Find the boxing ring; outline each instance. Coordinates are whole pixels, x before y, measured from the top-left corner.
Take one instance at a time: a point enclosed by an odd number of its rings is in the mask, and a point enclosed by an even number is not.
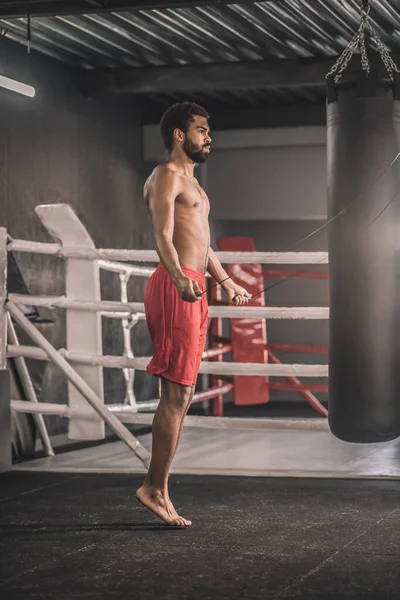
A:
[[[135,357],[132,347],[130,333],[132,327],[145,318],[143,302],[129,302],[127,285],[130,277],[149,278],[154,268],[120,262],[153,263],[158,260],[154,251],[96,249],[87,231],[69,205],[39,205],[35,212],[57,243],[42,243],[10,239],[2,245],[3,259],[7,251],[50,254],[66,261],[66,294],[62,296],[41,296],[4,293],[3,327],[8,326],[8,345],[3,348],[3,365],[6,357],[18,361],[27,400],[9,400],[13,411],[34,414],[40,439],[47,456],[15,465],[20,470],[114,471],[143,472],[149,464],[150,434],[144,434],[139,441],[125,425],[150,425],[159,400],[137,402],[133,389],[135,371],[145,370],[151,357]],[[213,416],[188,416],[185,421],[185,430],[172,472],[294,476],[324,476],[328,473],[343,477],[373,477],[382,475],[369,467],[359,470],[367,456],[377,452],[377,446],[348,445],[334,438],[329,431],[327,420],[320,417],[307,419],[261,418],[233,418]],[[232,349],[229,344],[220,342],[217,347],[205,349],[199,372],[218,379],[219,384],[195,393],[194,403],[221,397],[234,389],[232,376],[297,377],[328,377],[327,364],[281,364],[278,360],[267,363],[247,363],[224,362],[221,357]],[[96,452],[107,461],[110,444],[101,445],[97,450],[80,450],[79,465],[66,464],[62,454],[55,457],[42,415],[56,415],[68,419],[69,438],[79,440],[100,440],[105,438],[105,424],[118,436],[117,451],[113,450],[114,463],[96,464]],[[329,318],[329,307],[267,307],[210,305],[209,312],[211,320],[238,318],[245,319],[298,319],[321,320]],[[68,379],[68,404],[38,403],[25,363],[26,358],[42,361],[52,361]],[[319,252],[262,253],[258,252],[218,252],[222,264],[327,264],[327,253]],[[26,306],[66,309],[67,345],[65,349],[56,350],[22,312]],[[101,349],[101,317],[121,320],[125,348],[123,356],[104,356]],[[126,386],[124,403],[104,404],[102,368],[122,369]],[[321,463],[321,454],[342,456],[343,464],[339,470],[329,466],[329,455],[322,459],[322,469],[310,469],[298,463],[298,452],[305,440]],[[99,277],[100,268],[114,272],[120,279],[121,301],[101,301]],[[188,452],[189,434],[197,451],[194,465],[179,466],[179,455]],[[212,448],[229,448],[230,467],[219,465]],[[36,345],[28,346],[20,345],[13,324],[14,320]],[[272,452],[278,468],[266,467],[259,461],[261,454]],[[303,391],[312,384],[300,384],[296,378],[294,388]],[[387,445],[384,453],[397,452],[394,442]],[[286,463],[280,467],[276,453],[280,451]],[[287,463],[288,455],[297,462],[298,469]],[[82,466],[82,457],[90,456],[90,465]],[[211,462],[205,458],[204,449],[213,453]],[[2,242],[7,241],[7,232],[1,229]],[[253,444],[254,448],[241,451],[243,445]],[[387,477],[400,475],[397,471],[385,473]],[[242,459],[246,454],[250,465],[246,466]],[[273,355],[274,345],[269,345],[269,356]],[[73,451],[67,453],[70,460],[75,455]],[[301,347],[306,352],[314,348]],[[352,467],[355,463],[358,468],[357,473]]]

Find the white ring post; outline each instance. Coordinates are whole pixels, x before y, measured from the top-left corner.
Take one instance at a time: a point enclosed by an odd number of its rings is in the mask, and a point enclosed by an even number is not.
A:
[[[124,356],[131,358],[135,358],[134,357],[131,341],[131,328],[138,322],[138,318],[134,315],[131,315],[131,319],[126,318],[122,320],[122,328],[124,344]],[[137,408],[137,403],[134,391],[135,369],[125,369],[123,371],[126,387],[126,393],[124,403],[136,408]],[[121,302],[128,303],[128,285],[130,277],[130,273],[120,273]]]
[[[7,230],[0,226],[0,370],[7,370],[7,313],[5,308],[5,304],[7,296]]]
[[[56,204],[54,205],[40,205],[34,210],[44,226],[56,241],[65,246],[78,248],[83,250],[96,248],[89,234],[71,207],[66,204]],[[69,351],[74,352],[82,351],[92,355],[102,355],[102,347],[101,316],[97,313],[90,313],[75,309],[66,309],[66,329],[67,347]],[[66,295],[69,300],[81,299],[101,301],[99,270],[97,261],[75,258],[66,258]],[[92,412],[93,422],[77,419],[70,419],[68,434],[70,439],[87,440],[103,439],[105,435],[104,421],[95,420],[96,412],[88,407],[83,395],[68,381],[68,401],[70,408],[77,411],[88,410]],[[78,365],[76,371],[100,399],[104,402],[103,372],[101,366]]]
[[[11,448],[11,415],[9,391],[9,373],[7,369],[7,315],[5,305],[7,290],[7,230],[4,228],[0,228],[0,473],[11,470],[12,463]]]

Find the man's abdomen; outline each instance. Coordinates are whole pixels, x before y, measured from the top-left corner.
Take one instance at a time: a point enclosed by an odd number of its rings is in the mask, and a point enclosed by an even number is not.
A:
[[[204,222],[200,222],[196,225],[186,226],[176,224],[175,226],[173,242],[178,254],[180,264],[201,273],[205,273],[207,267],[209,246],[210,241],[208,223],[205,231],[204,228]]]

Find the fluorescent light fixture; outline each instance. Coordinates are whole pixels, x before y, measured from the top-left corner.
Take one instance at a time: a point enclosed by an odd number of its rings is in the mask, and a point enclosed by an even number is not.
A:
[[[24,95],[30,97],[35,97],[35,88],[31,86],[25,84],[1,75],[0,76],[0,86],[7,89]]]

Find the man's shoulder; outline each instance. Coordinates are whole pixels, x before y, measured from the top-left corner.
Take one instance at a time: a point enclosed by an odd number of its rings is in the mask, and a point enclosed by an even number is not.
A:
[[[181,178],[179,173],[168,165],[163,163],[155,167],[150,177],[153,181],[158,183],[163,182],[170,185],[181,185]]]
[[[182,177],[179,176],[179,173],[169,167],[165,164],[160,164],[155,167],[151,174],[146,181],[144,187],[144,195],[146,196],[154,194],[158,194],[162,189],[163,194],[168,193],[168,195],[173,194],[176,198],[182,191]]]
[[[179,174],[173,167],[166,163],[162,163],[158,165],[154,168],[153,174],[155,175],[168,177],[175,178],[179,176]]]
[[[156,182],[167,177],[170,177],[170,170],[166,168],[165,164],[158,164],[153,170],[148,177],[145,183],[146,188],[147,187],[152,183]]]

